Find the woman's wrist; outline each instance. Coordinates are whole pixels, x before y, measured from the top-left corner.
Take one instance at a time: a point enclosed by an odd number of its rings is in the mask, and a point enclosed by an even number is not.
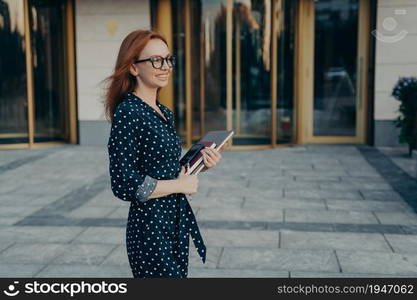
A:
[[[182,193],[182,188],[181,179],[176,178],[178,179],[174,179],[170,180],[172,181],[174,193]]]

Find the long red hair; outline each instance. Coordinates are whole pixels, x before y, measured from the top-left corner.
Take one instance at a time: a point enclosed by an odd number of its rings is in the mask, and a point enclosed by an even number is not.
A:
[[[104,106],[106,119],[110,122],[113,120],[113,116],[116,108],[126,94],[132,92],[136,89],[137,81],[135,77],[129,71],[131,65],[139,56],[141,52],[149,41],[152,39],[159,39],[168,45],[166,39],[158,32],[154,30],[136,30],[127,35],[121,44],[113,74],[103,80],[106,85],[105,89]],[[158,87],[157,96],[159,93],[159,89]]]

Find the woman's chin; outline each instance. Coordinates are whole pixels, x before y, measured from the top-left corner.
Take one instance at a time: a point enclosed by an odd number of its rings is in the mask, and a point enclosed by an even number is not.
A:
[[[159,81],[155,82],[155,86],[159,87],[160,88],[167,86],[169,81],[167,79],[166,81],[158,80]]]

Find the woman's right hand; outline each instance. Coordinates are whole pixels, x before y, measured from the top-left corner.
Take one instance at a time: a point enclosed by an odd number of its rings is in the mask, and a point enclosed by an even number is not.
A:
[[[177,177],[180,192],[189,195],[196,193],[198,188],[198,180],[199,182],[197,175],[191,175],[185,174],[186,170],[184,166],[181,167],[181,172],[179,173],[178,178]]]

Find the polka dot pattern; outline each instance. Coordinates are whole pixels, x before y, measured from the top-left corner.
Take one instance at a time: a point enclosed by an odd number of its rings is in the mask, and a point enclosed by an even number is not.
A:
[[[112,191],[115,197],[130,202],[126,231],[127,254],[134,278],[163,277],[171,277],[184,278],[188,275],[189,236],[191,236],[197,251],[205,264],[206,249],[193,212],[185,195],[181,193],[175,193],[162,197],[148,199],[155,189],[158,180],[167,180],[177,178],[181,170],[179,162],[181,154],[182,144],[180,137],[176,133],[172,111],[157,100],[157,104],[164,116],[134,94],[129,93],[123,99],[120,104],[116,107],[108,141],[109,168]]]

